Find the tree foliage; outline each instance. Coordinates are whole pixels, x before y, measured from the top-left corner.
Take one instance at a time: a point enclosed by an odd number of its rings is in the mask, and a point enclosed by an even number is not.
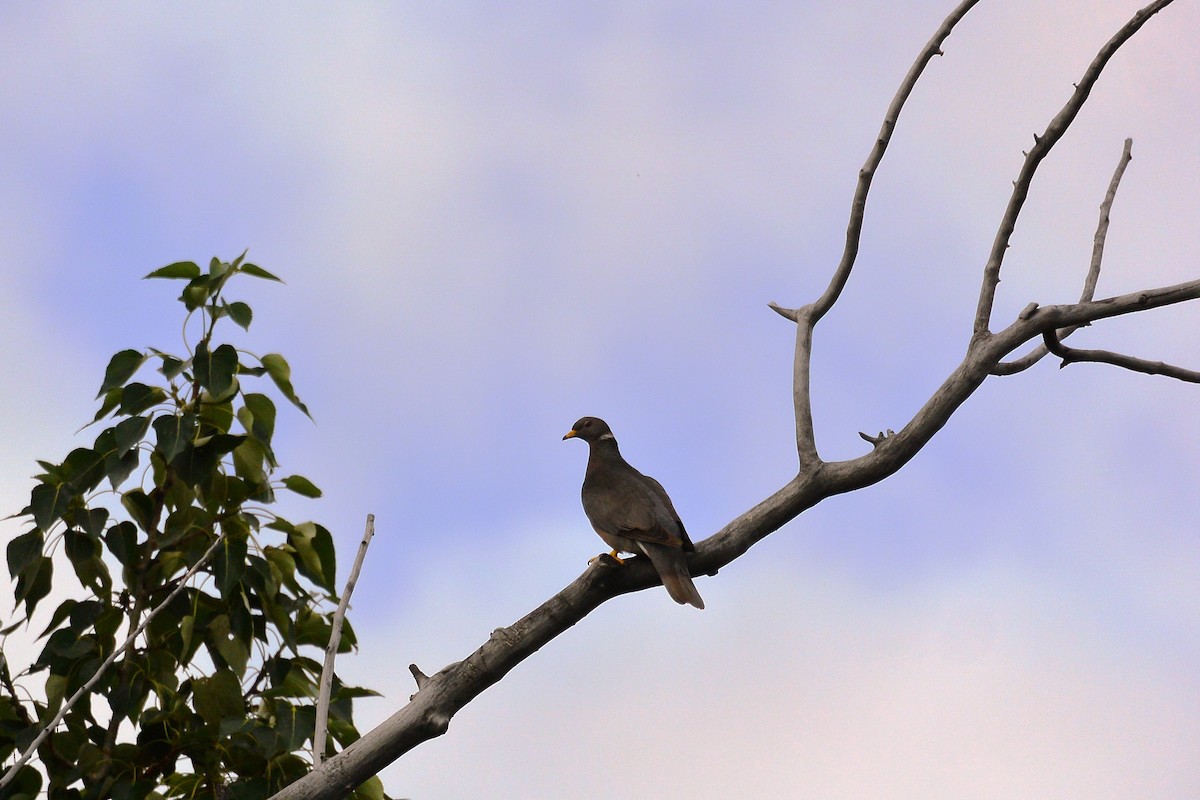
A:
[[[41,652],[22,670],[0,656],[0,758],[8,762],[28,749],[74,694],[96,678],[36,749],[37,759],[16,769],[4,791],[12,798],[47,796],[50,800],[91,798],[266,797],[310,769],[303,751],[313,740],[321,662],[308,651],[328,645],[335,605],[335,551],[329,530],[313,522],[292,523],[270,510],[280,489],[315,498],[320,490],[303,475],[281,475],[273,443],[277,407],[258,379],[267,377],[278,395],[308,415],[292,384],[288,362],[278,353],[257,356],[215,338],[224,319],[247,330],[254,318],[249,304],[225,298],[226,287],[235,276],[280,280],[242,257],[227,263],[213,258],[206,271],[194,262],[174,262],[145,277],[183,281],[185,355],[155,349],[118,351],[109,361],[97,398],[101,404],[91,424],[107,424],[90,447],[77,447],[59,462],[44,461],[23,516],[30,527],[6,545],[15,614],[0,635],[28,625],[53,588],[72,595],[57,604],[40,634]],[[352,700],[374,692],[344,685],[334,676],[328,724],[332,740],[344,747],[360,737],[352,718]],[[360,797],[383,797],[377,778],[356,792]],[[354,633],[347,623],[340,650],[354,647]],[[149,620],[142,634],[127,643],[128,634]],[[196,567],[195,577],[182,587],[186,572]]]

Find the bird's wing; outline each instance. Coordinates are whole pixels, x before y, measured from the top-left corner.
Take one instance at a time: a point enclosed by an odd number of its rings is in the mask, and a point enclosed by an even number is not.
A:
[[[658,497],[664,505],[678,531],[678,536],[681,541],[682,549],[691,553],[695,549],[680,518],[664,488],[657,480],[649,476],[641,475],[645,482]]]
[[[610,509],[612,513],[609,518],[616,529],[614,533],[631,539],[675,547],[682,547],[682,528],[669,504],[659,494],[663,489],[656,482],[639,474],[627,476],[613,487]]]

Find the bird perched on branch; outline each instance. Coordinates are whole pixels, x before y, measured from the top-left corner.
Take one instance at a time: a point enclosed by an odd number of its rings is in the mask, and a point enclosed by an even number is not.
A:
[[[616,440],[608,424],[596,417],[582,417],[562,439],[579,438],[589,444],[589,455],[581,493],[584,511],[596,532],[613,549],[609,555],[620,563],[619,552],[641,553],[647,556],[671,597],[677,602],[703,609],[705,604],[693,583],[684,553],[695,549],[669,497],[658,481],[642,474],[626,462],[620,454]]]

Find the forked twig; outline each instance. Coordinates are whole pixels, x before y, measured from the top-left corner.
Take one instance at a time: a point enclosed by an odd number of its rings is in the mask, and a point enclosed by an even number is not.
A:
[[[1149,18],[1174,0],[1156,0],[1137,12],[1099,51],[1087,68],[1068,101],[1050,122],[1041,136],[1035,134],[1033,147],[1029,150],[1016,180],[998,230],[985,269],[974,324],[972,340],[976,341],[989,335],[991,315],[1003,260],[1033,178],[1040,163],[1064,134],[1084,104],[1107,63],[1119,48],[1136,33]]]
[[[798,324],[793,369],[793,400],[795,416],[797,452],[802,469],[814,469],[822,462],[816,446],[811,401],[811,363],[812,331],[816,324],[832,307],[847,284],[859,250],[867,198],[874,175],[887,149],[904,105],[929,62],[934,56],[942,54],[941,46],[957,24],[979,0],[964,0],[945,19],[917,56],[889,105],[877,138],[858,176],[846,232],[843,254],[826,290],[816,302],[799,309],[790,309],[771,302],[768,307]]]
[[[1102,262],[1111,211],[1120,182],[1131,159],[1132,138],[1127,138],[1124,143],[1122,155],[1111,179],[1104,199],[1100,207],[1100,214],[1094,238],[1091,261],[1079,302],[1090,302],[1094,297]],[[1040,344],[1022,358],[997,364],[993,371],[994,375],[1008,375],[1015,374],[1031,367],[1049,352],[1044,344]],[[1057,333],[1059,340],[1064,339],[1078,329],[1077,326],[1063,329]]]

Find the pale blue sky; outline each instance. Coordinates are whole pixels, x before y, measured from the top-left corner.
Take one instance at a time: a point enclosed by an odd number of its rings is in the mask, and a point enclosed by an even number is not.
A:
[[[789,380],[793,330],[765,304],[803,305],[821,291],[840,252],[852,185],[898,82],[950,2],[634,3],[259,5],[37,4],[0,9],[0,235],[3,241],[0,497],[11,510],[23,506],[37,459],[64,455],[72,446],[113,351],[179,343],[172,285],[138,278],[171,260],[249,255],[288,284],[241,286],[257,315],[244,347],[286,353],[316,422],[281,413],[277,451],[287,470],[309,475],[327,496],[287,508],[334,530],[346,570],[368,511],[379,528],[353,602],[362,651],[342,669],[388,696],[359,706],[363,724],[384,718],[412,693],[409,661],[430,672],[466,654],[574,578],[601,548],[577,503],[585,448],[559,438],[579,415],[606,417],[632,463],[665,483],[695,540],[703,538],[786,481],[795,469]],[[1049,360],[1024,375],[989,381],[914,462],[885,484],[822,504],[699,587],[708,609],[677,608],[660,589],[616,599],[534,657],[456,717],[449,732],[384,773],[390,794],[428,800],[462,797],[1122,798],[1200,795],[1200,546],[1196,534],[1197,388],[1090,364],[1059,371]],[[814,397],[819,446],[828,459],[864,453],[858,430],[899,429],[963,354],[982,267],[1023,151],[1059,108],[1095,51],[1138,7],[1130,2],[1037,2],[983,3],[965,19],[915,91],[873,188],[858,268],[843,299],[817,331]],[[1027,303],[1075,300],[1085,273],[1098,206],[1127,135],[1135,152],[1116,204],[1100,296],[1195,278],[1198,270],[1200,9],[1183,1],[1161,13],[1115,58],[1069,135],[1045,163],[1010,251],[995,314],[999,328]],[[1195,306],[1099,324],[1078,340],[1198,367]]]

